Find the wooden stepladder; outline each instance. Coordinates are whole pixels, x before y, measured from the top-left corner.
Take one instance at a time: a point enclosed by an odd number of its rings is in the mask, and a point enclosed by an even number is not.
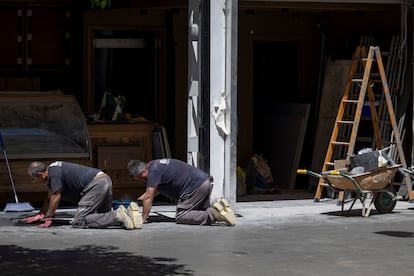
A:
[[[375,100],[378,93],[378,83],[382,86],[379,93],[383,93],[389,118],[389,123],[392,127],[395,145],[396,145],[401,165],[405,168],[407,168],[393,106],[380,51],[379,46],[370,46],[368,54],[365,47],[360,46],[356,48],[347,81],[344,94],[341,100],[337,115],[326,154],[323,166],[322,171],[326,171],[334,169],[335,160],[348,160],[354,153],[355,146],[358,136],[358,131],[360,124],[364,104],[368,102],[370,107],[375,143],[377,149],[383,149],[383,143],[381,140],[377,110],[375,104]],[[323,188],[329,186],[320,178],[315,195],[314,200],[318,202],[321,197]],[[410,200],[414,199],[410,183],[411,181],[407,175],[404,181],[407,186],[407,193]],[[339,201],[343,201],[343,192],[339,196]],[[373,90],[374,84],[377,90]],[[383,109],[382,112],[387,112]]]

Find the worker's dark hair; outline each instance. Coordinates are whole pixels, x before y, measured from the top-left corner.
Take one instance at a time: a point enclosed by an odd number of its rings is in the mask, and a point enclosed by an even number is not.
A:
[[[127,167],[129,172],[129,175],[131,178],[135,176],[140,176],[143,170],[147,167],[147,163],[139,160],[130,160]]]
[[[35,161],[31,163],[28,168],[28,172],[31,176],[35,176],[40,173],[46,171],[47,167],[46,164],[45,164],[41,162]]]

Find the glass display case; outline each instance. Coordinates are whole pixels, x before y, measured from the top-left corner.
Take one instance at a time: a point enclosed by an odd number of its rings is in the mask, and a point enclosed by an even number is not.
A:
[[[78,103],[72,95],[64,95],[59,93],[43,92],[0,92],[0,130],[4,143],[8,158],[12,159],[67,158],[71,158],[82,159],[86,158],[91,159],[91,154],[90,141],[86,121]]]

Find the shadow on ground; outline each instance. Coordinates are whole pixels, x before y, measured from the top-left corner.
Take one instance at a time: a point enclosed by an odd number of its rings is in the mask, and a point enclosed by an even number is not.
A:
[[[384,235],[395,237],[401,237],[403,238],[414,237],[414,233],[413,232],[401,231],[379,231],[374,233]]]
[[[322,213],[322,214],[326,215],[335,216],[354,217],[361,217],[362,215],[362,209],[354,209],[350,210],[346,209],[344,211],[338,210],[340,211],[334,211]],[[371,210],[370,215],[370,216],[381,215],[383,215],[375,210]]]
[[[116,247],[108,246],[103,246],[87,245],[70,249],[60,250],[34,250],[13,245],[4,246],[0,246],[0,275],[61,275],[118,275],[126,276],[129,275],[189,275],[193,275],[193,271],[186,269],[184,265],[174,263],[178,260],[171,258],[150,258],[142,256],[138,256],[127,252],[118,252]]]
[[[45,222],[42,220],[29,224],[22,220],[27,217],[34,215],[32,214],[17,214],[16,216],[5,218],[0,218],[0,226],[12,226],[31,227]],[[57,226],[70,225],[73,218],[73,213],[65,212],[61,212],[56,215],[57,216],[53,219],[52,226]],[[167,222],[171,222],[175,223],[175,218],[156,212],[155,215],[149,215],[147,224],[148,223]]]

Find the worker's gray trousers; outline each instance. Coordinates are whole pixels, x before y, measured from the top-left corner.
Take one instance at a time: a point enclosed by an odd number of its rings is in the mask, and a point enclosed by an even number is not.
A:
[[[210,194],[212,186],[210,181],[208,178],[202,185],[191,193],[183,196],[179,199],[177,203],[176,218],[176,223],[182,224],[203,225],[211,225],[213,222],[213,218],[208,210],[210,206]]]
[[[116,211],[112,211],[112,183],[111,178],[107,175],[106,175],[95,178],[82,192],[82,196],[78,204],[78,208],[75,214],[72,224],[73,227],[86,228],[105,228],[111,226],[119,226],[120,223],[116,216]]]

